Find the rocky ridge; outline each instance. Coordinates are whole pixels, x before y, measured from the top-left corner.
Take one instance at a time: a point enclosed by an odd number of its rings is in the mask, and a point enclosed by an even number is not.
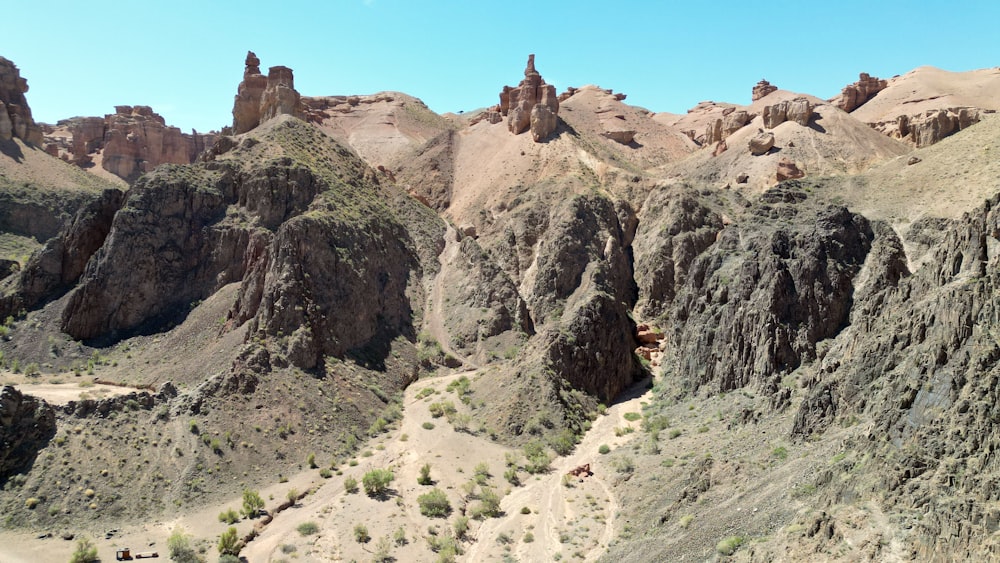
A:
[[[108,114],[103,117],[77,117],[59,121],[55,126],[44,125],[45,149],[48,153],[86,169],[94,165],[96,157],[103,169],[130,183],[161,164],[188,164],[194,162],[202,152],[213,145],[216,137],[215,133],[203,134],[193,130],[191,134],[182,133],[178,128],[167,125],[164,118],[147,106],[115,106],[115,114]]]

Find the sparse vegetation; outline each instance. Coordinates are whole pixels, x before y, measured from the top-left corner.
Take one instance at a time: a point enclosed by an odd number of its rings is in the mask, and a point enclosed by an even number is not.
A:
[[[745,538],[742,536],[730,536],[717,543],[716,550],[720,555],[730,556],[745,542]]]
[[[219,521],[231,525],[237,523],[239,520],[239,514],[236,510],[232,509],[228,509],[219,513],[218,518]]]
[[[345,491],[349,494],[353,494],[358,492],[358,484],[357,479],[349,476],[344,478],[344,487]]]
[[[610,452],[610,448],[607,444],[603,444],[599,446],[598,451],[600,454],[604,455],[609,453]]]

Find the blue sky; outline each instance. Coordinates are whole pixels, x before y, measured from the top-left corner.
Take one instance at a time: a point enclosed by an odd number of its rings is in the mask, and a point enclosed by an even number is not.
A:
[[[304,95],[368,94],[384,90],[402,91],[420,98],[437,112],[464,111],[495,104],[502,85],[518,83],[528,54],[536,53],[536,67],[558,90],[591,83],[628,94],[627,102],[656,111],[683,112],[703,99],[748,104],[752,85],[763,78],[784,89],[830,98],[862,71],[886,78],[926,64],[955,71],[1000,66],[1000,1],[775,1],[765,2],[577,1],[573,2],[352,0],[261,2],[228,2],[204,0],[13,2],[4,7],[0,54],[15,62],[29,82],[28,100],[37,121],[52,122],[64,117],[111,113],[115,105],[150,105],[174,126],[205,131],[230,124],[232,100],[241,77],[246,50],[256,51],[264,68],[280,64],[294,68],[297,88]]]

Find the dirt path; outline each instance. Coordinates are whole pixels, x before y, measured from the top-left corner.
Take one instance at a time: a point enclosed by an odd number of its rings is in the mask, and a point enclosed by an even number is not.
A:
[[[640,412],[640,403],[647,392],[647,382],[641,382],[632,388],[602,416],[597,419],[571,455],[554,460],[551,472],[537,477],[526,476],[522,487],[514,488],[501,504],[505,517],[485,521],[476,534],[476,541],[469,547],[465,561],[482,561],[494,556],[499,559],[508,540],[513,543],[514,556],[520,561],[551,561],[558,554],[594,562],[605,552],[614,535],[614,528],[619,506],[608,483],[612,476],[595,467],[599,447],[604,444],[613,449],[629,441],[632,435],[616,436],[615,428],[639,425],[624,418],[626,412]],[[589,463],[594,475],[564,481],[564,477],[571,469]],[[524,514],[523,507],[527,507],[530,513]],[[526,542],[526,537],[535,539]]]

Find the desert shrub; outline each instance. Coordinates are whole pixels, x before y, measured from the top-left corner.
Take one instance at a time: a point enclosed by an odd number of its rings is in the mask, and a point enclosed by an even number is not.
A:
[[[242,514],[248,518],[254,518],[260,514],[264,507],[264,502],[257,491],[246,489],[243,492],[243,497]]]
[[[549,470],[551,460],[548,454],[545,450],[545,446],[539,441],[535,440],[524,445],[523,449],[526,459],[524,466],[525,471],[531,474],[543,473]]]
[[[357,480],[353,477],[348,476],[344,480],[344,488],[347,493],[352,494],[358,492],[358,485]]]
[[[531,543],[535,540],[533,533],[529,531],[524,534],[522,541],[525,543]]]
[[[31,497],[25,500],[25,507],[29,509],[33,509],[40,503],[39,499],[34,497]]]
[[[745,542],[745,538],[741,536],[730,536],[718,542],[716,549],[718,553],[727,556],[731,555]]]
[[[298,500],[299,496],[299,492],[296,488],[291,488],[286,494],[286,500],[294,505]]]
[[[417,498],[421,514],[431,517],[446,517],[451,511],[451,505],[445,492],[436,487]]]
[[[603,444],[599,447],[598,452],[603,455],[607,454],[610,452],[610,448],[607,444]]]
[[[694,518],[695,517],[689,514],[682,517],[679,521],[679,526],[683,529],[687,529],[690,525]]]
[[[458,539],[465,539],[467,533],[469,528],[469,518],[465,516],[458,516],[455,520],[453,526],[455,537]]]
[[[444,416],[452,417],[457,412],[454,404],[450,401],[439,402],[431,403],[428,408],[433,418],[437,418]]]
[[[70,563],[89,563],[98,559],[97,554],[97,548],[88,537],[82,537],[77,540],[76,547],[70,558]]]
[[[326,468],[322,468],[319,472],[320,477],[325,478],[323,479],[328,479],[332,477],[332,473],[330,469]]]
[[[612,463],[618,473],[628,474],[633,472],[635,468],[634,460],[628,456],[622,456],[613,460]]]
[[[306,460],[308,465],[310,469],[316,469],[318,466],[316,462],[316,458],[315,453],[309,453]]]
[[[771,455],[775,458],[779,460],[783,461],[787,458],[788,452],[787,454],[787,450],[784,446],[780,446],[773,449]]]
[[[232,509],[228,509],[219,513],[218,518],[219,521],[228,524],[232,525],[239,521],[239,514],[236,510]]]
[[[394,475],[392,471],[387,469],[375,469],[368,472],[363,476],[362,483],[365,491],[368,496],[377,497],[384,497],[387,493],[389,484],[394,480]]]
[[[217,547],[220,555],[228,555],[238,557],[241,547],[238,535],[238,530],[234,527],[229,527],[220,537]]]
[[[167,540],[168,554],[170,560],[176,563],[200,563],[201,559],[191,544],[191,536],[185,534],[183,529],[178,526],[172,532]]]
[[[531,513],[531,509],[527,506],[523,506],[520,510],[521,515],[526,515]]]
[[[556,453],[560,456],[565,456],[572,452],[576,444],[576,436],[570,429],[565,429],[556,435],[550,438],[549,444]]]
[[[295,529],[303,536],[309,536],[318,533],[319,529],[318,525],[312,521],[308,521],[300,524]]]
[[[424,464],[420,469],[420,474],[417,480],[418,484],[423,485],[433,485],[434,483],[430,475],[430,464]]]
[[[286,554],[290,554],[295,552],[297,551],[297,547],[295,545],[291,544],[282,544],[281,549],[282,553]]]
[[[407,545],[408,541],[404,527],[400,526],[393,534],[393,539],[396,546],[402,546]]]
[[[356,524],[353,530],[354,537],[356,542],[361,543],[368,543],[371,539],[366,526],[362,524]]]
[[[423,428],[427,430],[431,430],[435,428],[435,426],[432,422],[428,421],[422,423],[422,428]]]
[[[474,471],[474,480],[480,485],[484,485],[491,476],[489,469],[488,464],[483,461],[475,466]]]
[[[395,561],[395,558],[390,554],[391,548],[390,540],[388,536],[382,536],[376,543],[374,554],[372,559],[373,563],[391,563]]]
[[[504,475],[505,480],[514,486],[520,486],[521,483],[516,469],[512,467],[505,470]]]
[[[478,520],[485,518],[498,517],[502,514],[500,510],[500,497],[493,488],[483,487],[480,492],[479,497],[479,504],[472,508],[470,513],[473,518]]]

